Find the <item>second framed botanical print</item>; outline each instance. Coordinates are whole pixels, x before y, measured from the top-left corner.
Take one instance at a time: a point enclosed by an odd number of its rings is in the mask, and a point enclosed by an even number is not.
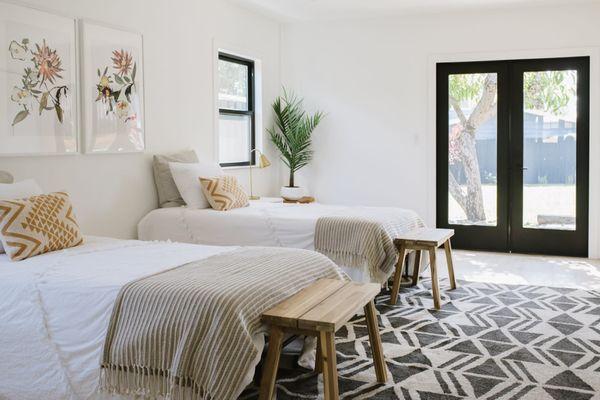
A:
[[[74,19],[14,4],[0,3],[0,86],[0,155],[41,155],[74,154],[78,152],[78,138],[76,24]]]
[[[143,52],[142,36],[138,34],[82,20],[81,26],[82,64],[82,91],[84,111],[83,116],[85,137],[84,146],[86,153],[119,153],[142,152],[145,147],[144,121]]]

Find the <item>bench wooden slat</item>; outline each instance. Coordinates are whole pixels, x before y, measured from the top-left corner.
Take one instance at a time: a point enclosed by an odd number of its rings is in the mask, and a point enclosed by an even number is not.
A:
[[[265,312],[262,317],[263,321],[275,325],[292,328],[299,328],[298,323],[298,318],[329,297],[345,285],[344,281],[332,279],[321,279],[290,297],[271,309]]]
[[[344,324],[380,292],[380,285],[376,284],[365,284],[350,282],[298,318],[298,328],[308,330],[312,330],[334,332]]]
[[[454,229],[449,229],[420,228],[400,235],[394,241],[403,241],[408,243],[406,244],[426,246],[434,246],[438,247],[454,235]]]

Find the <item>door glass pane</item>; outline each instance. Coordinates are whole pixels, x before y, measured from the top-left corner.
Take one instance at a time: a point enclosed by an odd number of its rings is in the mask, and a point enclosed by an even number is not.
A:
[[[226,163],[248,162],[250,159],[251,121],[251,116],[247,115],[238,115],[220,114],[219,119],[219,163]]]
[[[224,60],[218,60],[219,84],[218,101],[220,109],[227,109],[247,111],[249,106],[248,101],[248,66]]]
[[[576,230],[576,144],[577,96],[577,70],[554,71],[525,72],[523,77],[524,81],[524,96],[523,209],[523,228],[571,230]]]
[[[449,106],[448,115],[449,153],[448,222],[452,224],[496,226],[497,220],[497,73],[477,73],[475,74],[457,74],[449,76]]]

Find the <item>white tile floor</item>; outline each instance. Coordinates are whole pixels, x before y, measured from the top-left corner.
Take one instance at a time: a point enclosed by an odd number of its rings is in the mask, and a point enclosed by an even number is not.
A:
[[[600,260],[595,260],[580,258],[545,256],[455,250],[453,251],[456,277],[463,280],[511,284],[522,284],[576,288],[596,290],[600,290]],[[443,250],[438,250],[437,258],[439,265],[439,277],[447,277],[447,269]],[[426,271],[422,274],[428,277],[430,271]]]

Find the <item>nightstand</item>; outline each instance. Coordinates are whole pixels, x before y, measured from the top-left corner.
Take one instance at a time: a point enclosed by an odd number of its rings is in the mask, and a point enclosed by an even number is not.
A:
[[[255,200],[251,200],[251,201],[258,202],[277,203],[282,203],[283,201],[284,200],[280,197],[260,197],[260,198]]]

